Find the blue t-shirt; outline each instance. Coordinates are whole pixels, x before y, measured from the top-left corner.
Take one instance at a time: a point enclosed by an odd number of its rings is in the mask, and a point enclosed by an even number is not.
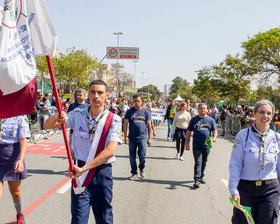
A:
[[[136,111],[135,107],[131,107],[126,113],[124,119],[128,119],[129,121],[129,133],[128,137],[130,140],[134,140],[144,138],[146,139],[147,137],[147,121],[152,119],[151,118],[149,111],[142,107],[141,109],[137,110]]]
[[[73,110],[78,107],[82,109],[86,109],[91,105],[86,102],[83,104],[79,104],[76,100],[74,103],[70,104],[70,105],[67,110],[67,113]]]
[[[208,148],[205,144],[205,139],[206,141],[207,137],[211,136],[211,132],[212,130],[216,130],[216,123],[212,117],[208,116],[204,118],[200,118],[199,116],[196,116],[191,119],[191,120],[188,127],[188,130],[193,131],[193,147],[196,148],[200,148],[204,149]]]

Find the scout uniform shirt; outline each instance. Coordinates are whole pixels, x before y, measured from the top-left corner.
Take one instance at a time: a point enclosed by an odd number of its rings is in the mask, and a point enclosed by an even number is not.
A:
[[[90,122],[92,128],[98,121],[102,116],[104,111],[100,114],[94,120],[91,116],[90,107],[87,109],[77,108],[68,113],[68,119],[65,124],[67,128],[73,129],[73,147],[76,159],[84,161],[87,161],[87,159],[92,143],[90,140],[90,136],[89,131],[90,130],[89,123]],[[116,141],[121,144],[122,140],[122,120],[118,115],[114,114],[111,126],[106,140],[105,147],[109,141]],[[105,164],[115,162],[115,158],[113,155]]]
[[[0,120],[0,144],[12,144],[17,143],[19,142],[21,138],[30,138],[31,136],[29,129],[29,126],[27,122],[24,117],[25,116],[18,116],[9,118],[1,119]]]
[[[229,185],[228,187],[230,191],[231,195],[239,194],[237,188],[240,179],[256,181],[259,180],[266,180],[275,179],[280,177],[280,162],[279,158],[280,140],[280,135],[276,133],[270,129],[264,134],[266,134],[264,142],[264,149],[260,150],[260,146],[261,142],[260,137],[253,133],[252,129],[254,127],[247,129],[243,129],[237,134],[232,151],[231,156],[229,168],[230,174]]]

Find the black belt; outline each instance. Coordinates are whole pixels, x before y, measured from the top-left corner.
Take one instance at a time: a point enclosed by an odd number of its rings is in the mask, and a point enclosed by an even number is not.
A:
[[[240,182],[241,183],[242,183],[258,186],[262,186],[274,184],[274,183],[278,183],[278,179],[264,180],[250,181],[252,180],[245,180],[241,179]]]
[[[103,164],[95,168],[99,169],[98,170],[102,169],[106,167],[112,167],[112,164],[110,163],[106,164]],[[78,161],[78,167],[81,167],[85,165],[87,163],[85,161],[79,160]]]

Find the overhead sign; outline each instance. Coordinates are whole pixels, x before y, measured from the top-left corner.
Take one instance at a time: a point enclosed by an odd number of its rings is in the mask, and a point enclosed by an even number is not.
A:
[[[107,47],[107,59],[139,59],[139,48],[131,47]]]

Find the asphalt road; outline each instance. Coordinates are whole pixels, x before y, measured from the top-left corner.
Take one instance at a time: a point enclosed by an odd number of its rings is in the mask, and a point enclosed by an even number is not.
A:
[[[142,180],[131,181],[127,179],[130,175],[130,168],[128,156],[128,145],[122,145],[118,147],[116,156],[118,161],[113,165],[114,189],[113,207],[114,215],[114,223],[119,224],[178,224],[182,223],[187,224],[221,224],[230,223],[232,212],[232,207],[229,201],[229,193],[226,187],[229,175],[228,170],[229,159],[232,148],[232,138],[219,138],[211,151],[207,165],[206,175],[207,183],[198,189],[193,189],[193,168],[194,164],[192,151],[185,151],[183,156],[185,160],[181,161],[175,159],[176,150],[175,143],[166,141],[167,126],[164,124],[156,128],[157,136],[152,139],[152,146],[147,149],[146,178]],[[22,188],[26,223],[33,224],[59,224],[70,223],[71,218],[70,209],[70,184],[67,174],[68,162],[65,156],[62,136],[27,147],[28,151],[26,158],[26,164],[28,168],[29,177],[22,182]],[[15,213],[11,197],[9,193],[7,183],[4,183],[3,197],[0,201],[0,223],[14,223]],[[91,213],[89,223],[95,223]]]

